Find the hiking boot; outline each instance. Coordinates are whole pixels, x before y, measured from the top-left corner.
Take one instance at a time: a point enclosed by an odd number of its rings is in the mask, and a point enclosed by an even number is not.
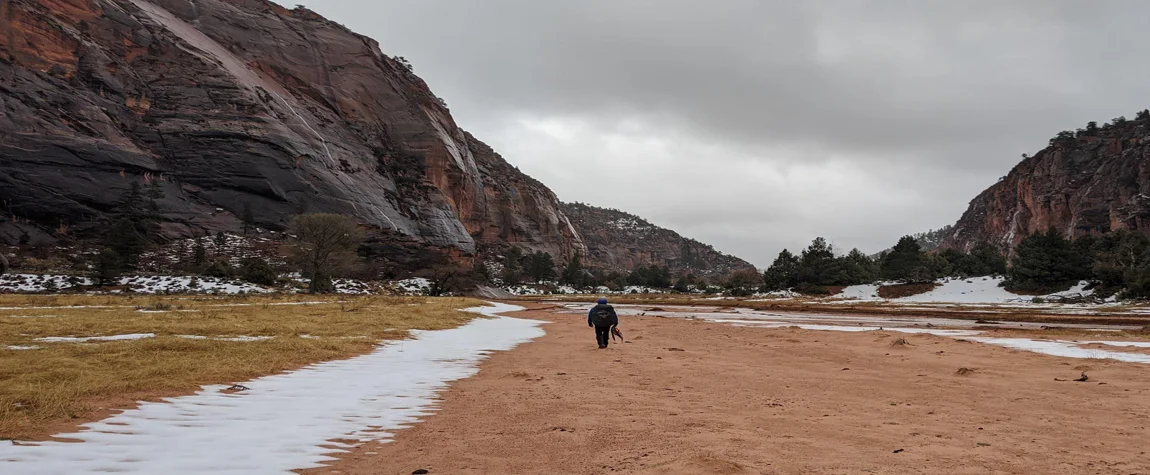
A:
[[[598,348],[600,349],[604,349],[608,347],[605,345],[599,345]]]

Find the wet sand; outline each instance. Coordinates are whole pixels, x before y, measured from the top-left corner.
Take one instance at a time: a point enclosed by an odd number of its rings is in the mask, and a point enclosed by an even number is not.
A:
[[[512,351],[494,354],[475,377],[455,383],[444,393],[440,411],[385,444],[373,443],[354,448],[331,467],[304,473],[407,474],[422,468],[433,474],[597,474],[604,473],[673,474],[720,473],[933,474],[1038,473],[1061,474],[1150,474],[1150,365],[1054,357],[936,336],[882,332],[844,333],[791,329],[744,328],[699,321],[652,317],[626,317],[622,328],[631,342],[599,351],[583,317],[531,310],[510,316],[548,320],[546,336]],[[1087,370],[1089,382],[1055,381],[1075,379]],[[895,344],[902,337],[911,345]]]

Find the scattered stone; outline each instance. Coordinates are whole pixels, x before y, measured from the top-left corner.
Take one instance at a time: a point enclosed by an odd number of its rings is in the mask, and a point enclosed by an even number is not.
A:
[[[896,449],[898,450],[895,450],[892,452],[896,454],[904,452],[904,449]]]
[[[429,471],[425,469],[418,469],[414,471],[413,470],[412,475],[424,475],[429,474]]]
[[[679,348],[667,348],[668,351],[677,352],[683,352],[686,350]]]
[[[1084,372],[1082,372],[1080,378],[1073,380],[1076,382],[1087,382],[1089,379],[1088,375]]]
[[[905,346],[913,346],[909,341],[904,338],[899,338],[890,344],[892,347]]]
[[[960,367],[956,372],[957,375],[963,376],[967,375],[972,374],[976,371],[975,370],[970,368],[964,367]]]

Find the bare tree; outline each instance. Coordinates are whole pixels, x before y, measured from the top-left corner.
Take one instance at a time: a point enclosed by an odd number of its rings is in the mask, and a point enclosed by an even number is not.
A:
[[[416,274],[416,276],[425,278],[429,281],[428,296],[443,296],[462,291],[475,287],[479,278],[474,270],[451,264],[443,264],[426,269]]]
[[[290,248],[292,261],[298,265],[303,274],[311,280],[309,293],[321,293],[330,292],[335,289],[331,280],[334,275],[350,266],[356,260],[356,251],[363,239],[363,234],[354,221],[346,215],[314,213],[296,216],[289,225],[289,233],[294,237]]]

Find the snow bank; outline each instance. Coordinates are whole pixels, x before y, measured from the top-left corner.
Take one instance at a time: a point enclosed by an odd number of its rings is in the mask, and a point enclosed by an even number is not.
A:
[[[1007,291],[1001,285],[1004,281],[1004,277],[977,277],[968,279],[950,278],[938,280],[939,286],[926,293],[894,299],[884,299],[878,296],[878,289],[882,284],[848,286],[842,293],[831,298],[837,299],[846,299],[860,301],[884,301],[906,303],[937,303],[982,304],[1030,303],[1035,297],[1015,294]],[[1081,282],[1073,288],[1066,291],[1038,297],[1047,299],[1062,297],[1085,296],[1090,295],[1093,291],[1086,291],[1087,282]]]
[[[868,285],[858,285],[846,287],[840,294],[834,296],[834,298],[858,300],[861,301],[870,301],[883,300],[878,295],[878,291],[879,285],[870,284]]]
[[[409,426],[433,411],[436,397],[450,382],[476,374],[478,363],[493,351],[504,351],[542,335],[541,322],[497,316],[501,312],[518,310],[522,307],[500,305],[467,310],[494,317],[478,319],[453,330],[411,332],[416,339],[385,344],[366,356],[313,365],[294,372],[260,378],[242,384],[251,390],[228,394],[223,385],[205,387],[194,395],[172,398],[160,403],[149,402],[102,421],[85,425],[88,430],[57,436],[82,441],[78,443],[42,442],[29,445],[0,445],[0,466],[5,474],[65,475],[116,472],[146,474],[291,474],[293,470],[321,467],[342,445],[331,440],[387,441],[392,431]]]

